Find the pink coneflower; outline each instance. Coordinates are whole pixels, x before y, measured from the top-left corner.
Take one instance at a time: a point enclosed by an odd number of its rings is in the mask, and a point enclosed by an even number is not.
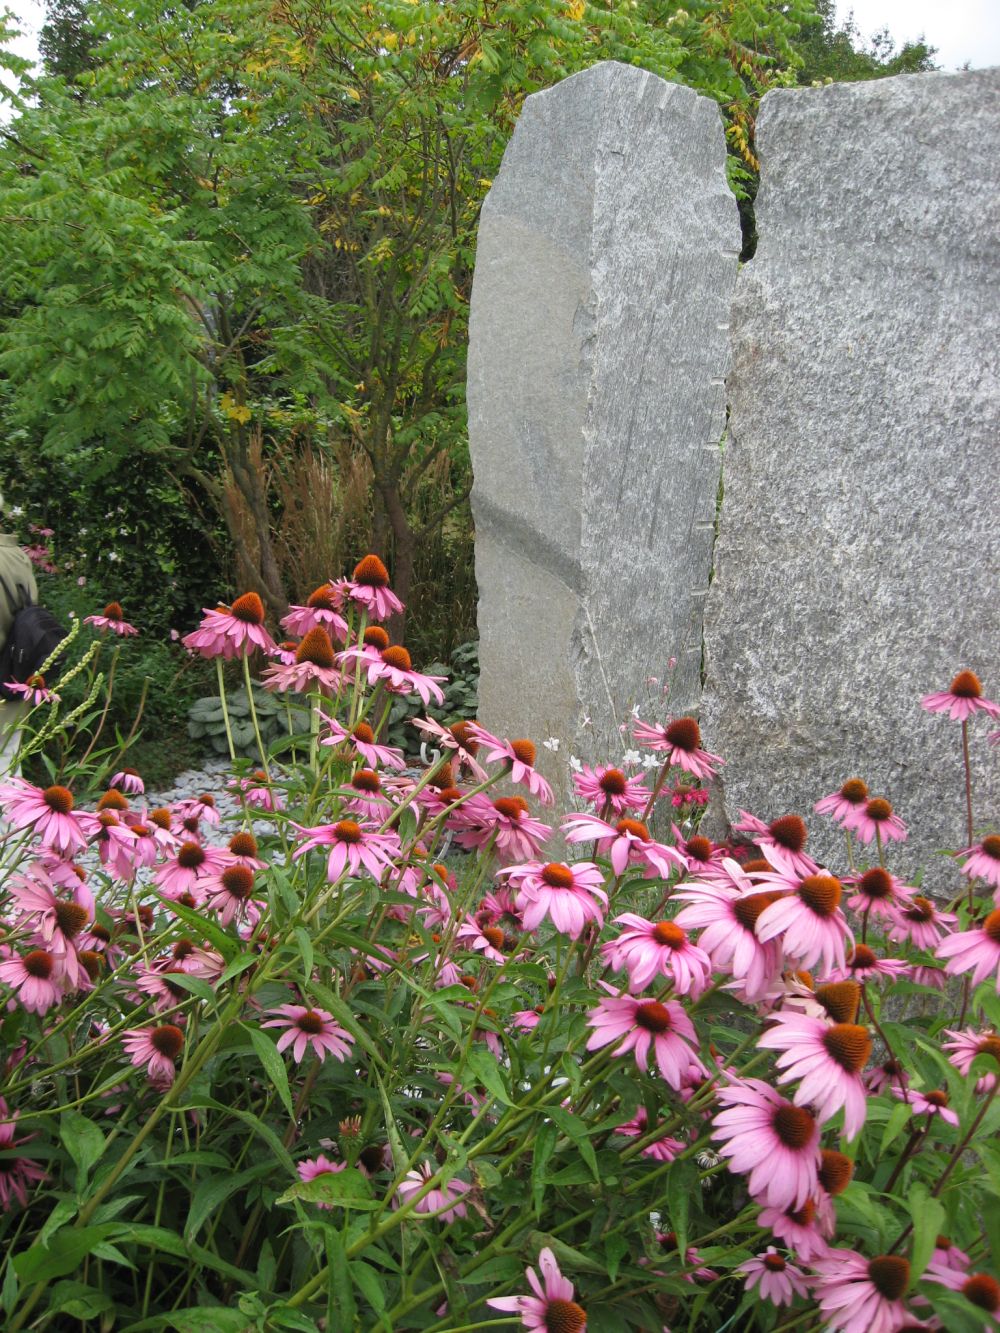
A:
[[[225,850],[221,855],[227,864],[238,864],[247,866],[254,871],[266,868],[267,863],[259,857],[259,846],[257,840],[253,834],[247,830],[242,830],[234,834],[230,839]]]
[[[861,1073],[871,1054],[872,1042],[867,1028],[850,1022],[829,1023],[805,1014],[782,1012],[772,1015],[771,1024],[758,1039],[758,1047],[781,1052],[776,1063],[781,1072],[779,1084],[800,1080],[794,1099],[796,1105],[809,1105],[822,1125],[844,1107],[844,1133],[849,1140],[855,1138],[864,1125],[867,1111],[867,1096]]]
[[[713,1281],[720,1277],[716,1271],[704,1265],[699,1250],[693,1246],[688,1246],[681,1260],[678,1248],[678,1238],[675,1232],[665,1232],[657,1230],[654,1234],[654,1238],[662,1253],[666,1255],[676,1255],[685,1270],[676,1275],[692,1285],[696,1280]],[[640,1259],[639,1263],[645,1263],[646,1259]],[[658,1275],[665,1276],[661,1271]]]
[[[749,1175],[748,1185],[750,1192],[768,1206],[781,1209],[800,1208],[816,1193],[818,1168],[820,1164],[819,1127],[809,1110],[787,1101],[762,1080],[748,1078],[719,1087],[715,1096],[725,1108],[715,1116],[712,1137],[722,1142],[718,1153],[728,1160],[730,1171]]]
[[[894,1092],[898,1088],[908,1087],[910,1082],[909,1074],[895,1059],[889,1058],[880,1065],[866,1072],[864,1076],[866,1084],[870,1092],[876,1095],[886,1092]]]
[[[675,1090],[679,1090],[691,1067],[701,1064],[692,1046],[698,1045],[694,1026],[677,1001],[640,1000],[632,997],[605,998],[588,1014],[587,1025],[595,1029],[587,1043],[587,1050],[595,1050],[619,1041],[612,1054],[619,1056],[634,1052],[637,1067],[641,1070],[647,1068],[651,1051],[662,1077]]]
[[[103,810],[97,817],[97,824],[92,839],[92,845],[97,847],[100,861],[115,878],[130,884],[140,863],[149,864],[147,847],[145,860],[141,862],[138,853],[138,836],[132,825],[121,822],[112,810]],[[157,852],[154,845],[154,861]]]
[[[890,940],[897,941],[909,939],[917,948],[932,950],[951,927],[957,923],[957,915],[939,909],[930,899],[922,895],[915,895],[908,905],[900,907],[898,923],[890,929]]]
[[[865,872],[844,877],[844,884],[850,886],[853,891],[847,905],[851,910],[888,921],[894,925],[899,923],[901,910],[911,904],[916,889],[904,884],[882,867],[876,865]]]
[[[982,684],[973,671],[963,670],[954,677],[947,691],[928,694],[921,701],[921,706],[928,711],[945,713],[953,720],[965,722],[980,710],[994,719],[1000,717],[1000,706],[982,697]]]
[[[996,989],[1000,994],[1000,908],[991,912],[977,929],[952,934],[939,943],[936,950],[936,957],[946,960],[945,971],[953,975],[972,971],[972,985],[977,985],[996,972]]]
[[[325,726],[330,734],[321,740],[320,744],[326,746],[339,746],[343,745],[352,747],[364,762],[372,768],[376,768],[380,765],[391,768],[401,769],[406,767],[406,761],[400,749],[394,747],[378,744],[371,727],[366,722],[359,722],[350,731],[334,718],[320,712],[321,725]]]
[[[967,858],[961,865],[962,872],[972,878],[982,878],[996,890],[1000,890],[1000,835],[988,835],[978,843],[957,854]]]
[[[460,770],[466,771],[474,777],[477,782],[484,782],[488,776],[486,770],[480,765],[475,757],[480,747],[470,732],[474,722],[470,720],[462,720],[447,727],[443,726],[432,719],[428,719],[412,719],[412,725],[422,732],[439,749],[449,752],[458,763]]]
[[[843,827],[850,828],[854,819],[869,799],[869,791],[865,782],[858,778],[851,778],[846,781],[838,791],[822,798],[814,804],[815,813],[827,814]]]
[[[281,790],[271,786],[266,773],[262,770],[256,770],[248,777],[230,779],[227,785],[232,790],[238,791],[247,806],[272,813],[285,809],[285,799]]]
[[[419,1214],[433,1214],[446,1223],[466,1216],[467,1210],[461,1199],[472,1188],[468,1183],[458,1178],[453,1178],[433,1188],[415,1203],[413,1211]],[[424,1188],[435,1176],[437,1168],[425,1160],[418,1168],[409,1171],[397,1188],[397,1195],[400,1203],[405,1203]]]
[[[523,785],[543,804],[552,804],[554,799],[551,787],[534,767],[537,755],[535,744],[528,739],[502,740],[475,722],[469,722],[466,728],[467,736],[479,746],[486,746],[487,752],[483,757],[486,762],[501,762],[509,765],[509,775],[514,784]]]
[[[323,1154],[319,1154],[315,1159],[306,1159],[297,1163],[296,1169],[301,1181],[308,1182],[323,1176],[342,1172],[347,1164],[343,1162],[334,1162],[330,1160]],[[335,1205],[317,1200],[317,1206],[322,1209],[332,1209]]]
[[[622,875],[629,863],[646,866],[647,874],[667,879],[676,868],[686,869],[684,858],[674,848],[653,840],[646,825],[640,821],[625,816],[613,824],[595,815],[573,813],[562,821],[563,834],[568,844],[596,840],[598,854],[609,858],[616,877]]]
[[[547,916],[557,930],[577,940],[589,921],[594,921],[599,929],[603,924],[603,909],[607,907],[608,899],[603,887],[604,876],[597,866],[589,862],[577,862],[572,864],[531,862],[502,869],[498,874],[506,877],[518,890],[517,906],[525,930],[535,930]]]
[[[948,1052],[948,1061],[964,1076],[969,1076],[974,1059],[980,1056],[989,1057],[1000,1067],[1000,1034],[990,1030],[979,1032],[967,1027],[964,1031],[945,1029],[946,1034],[951,1040],[942,1043],[943,1049]],[[995,1073],[986,1075],[995,1079]]]
[[[586,1312],[574,1299],[574,1287],[570,1280],[562,1275],[552,1251],[547,1247],[540,1250],[538,1262],[545,1286],[530,1266],[526,1270],[526,1277],[534,1295],[525,1295],[487,1299],[486,1304],[501,1311],[519,1314],[524,1327],[537,1333],[585,1333],[587,1322]]]
[[[687,871],[694,876],[709,875],[720,867],[726,855],[725,849],[721,846],[713,843],[709,838],[697,833],[685,838],[680,828],[675,823],[672,827],[674,838],[674,850],[685,862]]]
[[[123,1035],[123,1045],[135,1067],[145,1066],[151,1083],[158,1088],[168,1087],[174,1080],[176,1059],[183,1048],[184,1034],[180,1028],[172,1024],[164,1024],[156,1027],[125,1031]]]
[[[642,1147],[641,1154],[663,1163],[672,1162],[687,1146],[681,1141],[665,1134]],[[645,1137],[649,1131],[648,1115],[644,1107],[640,1106],[632,1119],[616,1127],[614,1132],[619,1135],[632,1138]]]
[[[20,695],[31,708],[38,707],[51,702],[58,702],[61,697],[58,693],[47,687],[44,677],[37,674],[32,674],[25,683],[14,681],[4,682],[3,688],[9,692]]]
[[[775,1238],[791,1249],[805,1262],[811,1263],[815,1258],[825,1256],[829,1251],[828,1237],[833,1235],[835,1228],[835,1213],[831,1204],[821,1211],[814,1199],[808,1199],[801,1208],[783,1208],[765,1207],[758,1216],[757,1225],[772,1232]]]
[[[748,1294],[756,1288],[761,1298],[777,1306],[790,1305],[796,1297],[806,1297],[809,1291],[809,1283],[804,1273],[781,1256],[774,1247],[768,1246],[764,1253],[743,1264],[738,1271],[746,1277],[745,1290]]]
[[[322,1063],[327,1052],[342,1062],[350,1054],[353,1044],[353,1038],[326,1010],[297,1005],[285,1004],[266,1011],[277,1016],[260,1025],[264,1028],[286,1028],[276,1043],[279,1053],[291,1045],[294,1061],[301,1062],[310,1046]]]
[[[633,722],[633,736],[638,744],[652,751],[666,755],[664,762],[679,767],[701,780],[709,780],[723,763],[721,758],[702,749],[700,728],[696,720],[690,717],[679,717],[667,725],[643,723],[637,719]]]
[[[956,1127],[959,1123],[959,1117],[949,1106],[949,1095],[946,1089],[935,1089],[924,1092],[911,1088],[905,1092],[899,1088],[894,1088],[893,1093],[899,1098],[908,1102],[913,1116],[926,1115],[932,1118],[938,1117]]]
[[[129,795],[143,795],[145,790],[144,782],[140,774],[132,768],[124,768],[113,775],[110,780],[109,788],[124,792]]]
[[[305,692],[317,687],[322,691],[331,693],[337,690],[342,680],[341,672],[335,667],[333,646],[325,628],[318,626],[309,630],[296,649],[294,660],[291,664],[271,664],[260,679],[265,689],[284,692],[288,691]]]
[[[279,622],[290,634],[304,637],[312,629],[320,627],[337,636],[341,643],[346,641],[348,634],[347,622],[339,612],[343,602],[342,591],[328,582],[315,589],[308,597],[305,605],[290,605],[288,613]]]
[[[104,607],[100,614],[91,615],[84,618],[84,624],[90,624],[102,632],[109,631],[120,636],[134,636],[138,634],[138,630],[124,620],[124,614],[122,606],[116,601],[112,601]]]
[[[792,875],[761,874],[760,881],[790,892],[765,908],[757,920],[756,934],[763,943],[780,937],[784,952],[806,969],[821,964],[824,973],[845,965],[845,946],[854,940],[839,905],[842,894],[841,882],[829,874],[819,873],[800,879]]]
[[[219,914],[220,924],[227,926],[234,922],[255,925],[260,917],[260,908],[255,900],[254,869],[244,864],[230,864],[219,871],[204,878],[199,886],[205,897],[206,906]]]
[[[572,784],[575,792],[582,799],[591,803],[605,814],[611,812],[618,816],[626,815],[629,810],[644,810],[651,793],[646,786],[642,775],[629,777],[618,768],[602,765],[594,769],[584,764],[579,772],[572,774]]]
[[[501,927],[488,925],[480,927],[473,918],[467,917],[457,928],[456,941],[475,951],[481,952],[488,960],[501,964],[507,961],[507,955],[501,951],[505,946],[506,937]]]
[[[196,901],[201,901],[204,881],[212,874],[217,872],[223,864],[219,858],[217,849],[207,849],[197,842],[189,840],[181,843],[172,857],[167,860],[154,871],[153,880],[165,897],[176,899],[185,894],[191,894]]]
[[[66,787],[56,784],[42,790],[20,779],[13,779],[0,786],[0,797],[4,818],[17,832],[29,831],[46,847],[69,860],[86,846],[86,835],[93,820],[92,816],[81,817],[74,812],[74,797]]]
[[[680,911],[675,919],[677,924],[687,929],[701,929],[697,944],[710,957],[713,967],[727,972],[742,983],[747,1000],[753,1003],[764,996],[781,969],[781,950],[777,941],[763,942],[757,937],[756,926],[761,914],[777,900],[776,894],[755,891],[755,887],[733,860],[727,863],[735,882],[729,884],[692,881],[682,885],[673,896],[691,904]]]
[[[354,772],[343,789],[352,793],[344,803],[343,813],[371,819],[384,820],[393,806],[384,793],[382,781],[376,771],[362,768]]]
[[[13,1198],[22,1208],[27,1207],[27,1188],[46,1178],[45,1170],[33,1159],[18,1156],[1,1159],[3,1163],[0,1169],[0,1208],[8,1212]],[[31,1139],[33,1135],[15,1139],[15,1125],[19,1112],[10,1113],[5,1101],[0,1097],[0,1152],[9,1153]]]
[[[971,1265],[971,1260],[968,1254],[955,1245],[948,1236],[938,1235],[930,1263],[934,1268],[966,1273]]]
[[[813,1294],[823,1312],[829,1329],[842,1333],[892,1333],[906,1322],[908,1313],[902,1299],[909,1285],[911,1265],[903,1256],[891,1254],[868,1260],[853,1251],[832,1248],[826,1257],[814,1260],[813,1265],[819,1275]]]
[[[869,844],[878,837],[883,845],[889,841],[902,841],[907,839],[908,832],[903,822],[893,811],[891,803],[885,797],[877,797],[869,800],[855,816],[851,829],[862,844]]]
[[[927,1278],[959,1293],[970,1303],[992,1317],[984,1328],[995,1327],[1000,1323],[1000,1285],[994,1277],[983,1272],[969,1274],[964,1271],[931,1264],[928,1268]]]
[[[375,826],[345,818],[332,824],[322,825],[309,829],[293,823],[292,827],[303,839],[291,854],[296,859],[315,848],[330,847],[326,871],[331,884],[345,873],[356,877],[365,869],[378,881],[400,851],[398,835],[391,833],[379,834]]]
[[[426,707],[432,698],[439,704],[443,704],[444,696],[439,684],[447,677],[432,676],[414,671],[409,652],[399,645],[391,645],[379,652],[378,661],[374,661],[368,666],[367,679],[370,686],[380,681],[388,692],[403,695],[417,693]]]
[[[335,586],[338,590],[342,590],[351,601],[364,609],[370,620],[381,621],[401,612],[404,606],[389,587],[389,574],[383,562],[375,555],[369,554],[358,563],[353,573],[352,580]]]
[[[173,806],[174,818],[181,823],[189,820],[204,821],[216,828],[220,823],[221,816],[214,797],[211,793],[202,793],[201,795],[176,801]]]
[[[733,824],[734,831],[749,833],[763,854],[778,871],[802,878],[816,874],[819,868],[816,863],[804,850],[808,835],[805,823],[798,814],[786,814],[767,824],[749,812],[741,809],[739,822]]]
[[[16,993],[21,1004],[28,1012],[43,1014],[60,1003],[65,989],[61,959],[50,951],[43,949],[34,949],[22,957],[16,956],[0,963],[0,980]]]
[[[709,984],[713,965],[707,953],[692,943],[684,929],[674,921],[653,922],[633,913],[625,913],[615,918],[615,923],[625,927],[617,937],[602,946],[601,954],[614,970],[626,969],[629,976],[629,989],[634,992],[642,990],[659,975],[670,978],[677,993],[697,999]]]
[[[207,658],[222,656],[227,659],[248,656],[258,649],[267,654],[274,652],[277,646],[265,627],[265,613],[262,600],[256,592],[249,592],[237,598],[230,607],[221,606],[213,610],[205,609],[205,615],[198,629],[185,636],[182,641],[185,646]]]
[[[850,979],[865,982],[882,978],[893,980],[909,975],[910,965],[903,960],[878,957],[873,950],[864,944],[858,943],[849,954],[844,969],[834,969],[829,975],[828,981],[837,982]]]
[[[534,856],[552,833],[551,827],[532,817],[525,800],[519,796],[502,797],[492,800],[483,793],[478,793],[464,802],[462,806],[448,817],[448,827],[454,830],[456,844],[467,849],[482,849],[493,843],[500,860],[507,863],[525,861]]]

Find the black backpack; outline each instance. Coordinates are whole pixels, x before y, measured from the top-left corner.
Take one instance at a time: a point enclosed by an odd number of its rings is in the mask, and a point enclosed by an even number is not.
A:
[[[26,683],[38,670],[67,635],[67,631],[53,614],[43,607],[31,602],[27,589],[19,582],[13,592],[5,579],[0,575],[0,588],[14,614],[9,634],[0,651],[0,699],[13,702],[22,696],[5,688],[5,682]],[[46,674],[46,683],[51,685],[62,668],[62,658],[50,665]]]

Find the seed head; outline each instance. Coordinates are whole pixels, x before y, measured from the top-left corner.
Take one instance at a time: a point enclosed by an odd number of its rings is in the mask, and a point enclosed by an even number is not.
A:
[[[385,565],[376,555],[368,554],[356,566],[353,573],[353,579],[355,583],[365,586],[374,587],[387,587],[389,582],[389,576]]]
[[[308,662],[324,669],[331,669],[334,664],[334,653],[329,635],[323,627],[316,626],[307,632],[296,649],[295,658],[297,664]]]
[[[261,597],[255,592],[251,591],[240,596],[232,604],[231,613],[235,618],[246,624],[263,625],[265,618],[265,611]]]

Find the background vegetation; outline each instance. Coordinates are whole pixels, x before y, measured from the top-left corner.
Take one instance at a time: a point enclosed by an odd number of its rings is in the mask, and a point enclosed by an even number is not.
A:
[[[53,0],[42,41],[45,70],[6,96],[16,112],[0,143],[0,486],[27,521],[55,529],[61,572],[85,581],[91,608],[114,595],[148,639],[191,624],[200,607],[252,586],[273,616],[345,567],[345,553],[371,548],[386,560],[411,619],[406,631],[416,659],[446,658],[476,630],[464,391],[465,344],[478,214],[525,96],[601,59],[620,59],[694,87],[720,102],[730,145],[730,180],[743,208],[748,254],[753,245],[754,117],[760,96],[774,85],[928,69],[933,52],[920,45],[895,53],[887,33],[866,51],[852,27],[837,29],[831,0],[644,0],[625,7],[606,0],[379,0],[205,0],[169,7],[143,1],[125,11],[99,0]]]

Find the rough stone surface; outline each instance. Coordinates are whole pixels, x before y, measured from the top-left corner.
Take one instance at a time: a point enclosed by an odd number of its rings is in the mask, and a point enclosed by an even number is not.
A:
[[[529,98],[483,209],[472,298],[468,382],[480,630],[480,718],[499,734],[561,741],[558,755],[540,749],[539,767],[565,795],[568,754],[587,760],[620,759],[624,746],[620,730],[634,704],[648,702],[650,676],[665,677],[668,658],[675,657],[671,699],[676,712],[698,706],[702,611],[708,582],[724,414],[726,331],[740,240],[736,205],[726,186],[724,137],[717,106],[693,91],[617,63],[603,63]]]
[[[891,867],[907,873],[928,866],[927,886],[954,881],[954,867],[933,853],[964,845],[960,725],[920,710],[921,696],[946,687],[960,667],[978,671],[993,698],[1000,695],[1000,526],[997,522],[997,458],[1000,213],[1000,69],[950,75],[924,75],[766,95],[757,121],[762,183],[757,202],[758,250],[739,276],[733,313],[729,435],[715,574],[705,624],[707,675],[702,717],[707,745],[727,757],[723,802],[730,818],[743,806],[768,819],[789,810],[808,812],[816,800],[856,774],[889,799],[912,829],[908,844],[891,849]],[[1000,810],[1000,756],[984,743],[990,725],[980,717],[973,742],[977,819],[994,827]],[[810,849],[841,862],[844,841],[816,816]]]

